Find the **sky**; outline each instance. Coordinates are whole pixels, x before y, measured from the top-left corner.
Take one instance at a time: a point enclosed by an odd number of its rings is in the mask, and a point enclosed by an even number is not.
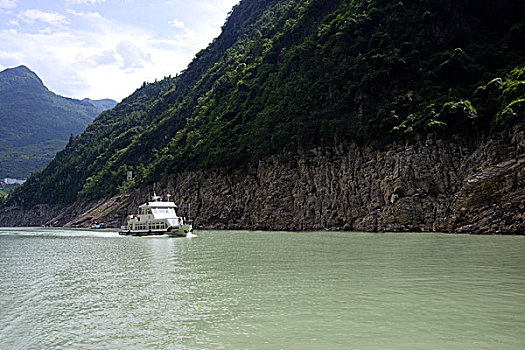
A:
[[[95,99],[110,98],[119,101],[131,94],[145,82],[151,82],[175,75],[186,68],[198,51],[207,47],[212,40],[219,35],[229,12],[239,0],[22,0],[0,0],[0,71],[21,65],[25,65],[39,76],[50,90],[60,95],[79,99],[88,98]]]

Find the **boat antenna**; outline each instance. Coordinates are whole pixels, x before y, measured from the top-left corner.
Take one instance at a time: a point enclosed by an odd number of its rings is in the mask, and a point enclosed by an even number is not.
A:
[[[153,201],[158,201],[161,197],[156,195],[155,191],[154,194],[152,198]]]

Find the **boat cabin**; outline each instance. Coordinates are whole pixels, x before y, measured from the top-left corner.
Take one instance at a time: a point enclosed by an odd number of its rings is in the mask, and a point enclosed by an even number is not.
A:
[[[161,197],[155,195],[152,201],[147,202],[139,206],[137,213],[133,215],[129,215],[126,225],[122,227],[121,234],[139,235],[162,234],[171,234],[185,236],[192,231],[191,223],[186,223],[184,218],[177,215],[175,202],[168,201],[162,201]]]

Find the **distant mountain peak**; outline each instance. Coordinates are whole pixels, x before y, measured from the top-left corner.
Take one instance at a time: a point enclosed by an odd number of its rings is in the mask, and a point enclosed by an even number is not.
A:
[[[22,65],[12,68],[8,68],[1,72],[0,73],[0,74],[7,73],[5,74],[10,74],[18,76],[22,76],[31,77],[37,80],[42,83],[41,79],[39,78],[37,74],[24,65]]]
[[[55,153],[63,148],[72,134],[79,135],[93,119],[103,111],[114,107],[117,102],[110,100],[104,100],[94,101],[89,99],[81,100],[61,96],[49,90],[38,76],[26,66],[22,65],[17,67],[6,69],[0,72],[0,178],[4,177],[23,178],[27,177],[33,172],[44,167],[53,157]]]
[[[24,65],[19,65],[19,66],[11,68],[5,69],[8,70],[24,72],[28,72],[37,75],[26,66]]]
[[[20,66],[12,68],[8,68],[1,72],[0,73],[0,78],[13,84],[22,85],[37,85],[45,88],[44,84],[37,74],[24,65],[20,65]]]

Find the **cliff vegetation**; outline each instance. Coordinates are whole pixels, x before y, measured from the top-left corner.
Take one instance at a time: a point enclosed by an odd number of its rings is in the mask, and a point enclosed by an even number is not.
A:
[[[6,202],[10,205],[22,205],[72,203],[76,201],[94,201],[167,179],[180,172],[223,168],[233,169],[260,161],[277,154],[300,154],[320,146],[367,145],[387,149],[395,142],[412,139],[429,132],[467,139],[500,133],[508,125],[523,118],[525,111],[525,4],[518,0],[487,1],[417,0],[411,1],[353,0],[244,0],[234,7],[223,27],[222,34],[196,56],[187,69],[176,76],[145,84],[114,108],[101,114],[81,135],[71,137],[67,145],[43,171],[37,173],[10,195]],[[128,170],[133,172],[133,181],[125,181]]]

